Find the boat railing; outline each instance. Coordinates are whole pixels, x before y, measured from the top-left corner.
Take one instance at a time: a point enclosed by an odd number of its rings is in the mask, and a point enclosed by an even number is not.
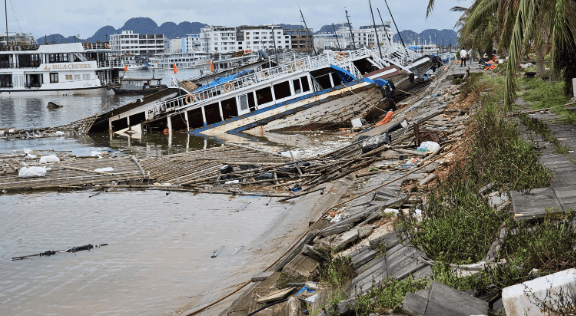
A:
[[[268,81],[297,72],[307,70],[311,70],[328,67],[333,64],[349,71],[357,78],[362,78],[360,71],[354,66],[353,61],[362,58],[369,57],[372,53],[367,49],[359,49],[359,50],[344,52],[326,52],[317,56],[299,59],[274,67],[268,68],[246,75],[237,78],[205,89],[200,88],[190,94],[192,95],[187,100],[185,96],[170,100],[157,102],[150,111],[156,115],[174,110],[175,106],[180,107],[193,108],[198,104],[202,104],[207,102],[211,99],[241,88],[247,87],[260,82]]]
[[[106,61],[102,61],[98,62],[98,67],[101,68],[105,68],[116,67],[120,68],[124,67],[124,65],[121,61],[115,60],[110,60]]]

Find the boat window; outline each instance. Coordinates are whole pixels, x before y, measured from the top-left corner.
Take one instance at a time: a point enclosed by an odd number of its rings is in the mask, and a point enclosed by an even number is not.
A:
[[[38,54],[20,54],[22,55],[17,55],[18,57],[18,62],[19,68],[35,68],[40,66],[40,55]]]
[[[50,83],[57,83],[59,82],[58,77],[58,73],[50,73]]]
[[[271,88],[269,87],[267,87],[256,91],[257,104],[260,105],[262,105],[273,101]]]
[[[200,108],[188,111],[189,126],[191,129],[198,128],[202,127],[204,124],[202,114],[202,112]]]
[[[0,68],[11,68],[12,66],[12,55],[11,55],[4,54],[0,55]]]
[[[240,106],[240,110],[243,111],[247,110],[249,107],[248,103],[248,99],[247,95],[241,95],[239,96]]]
[[[303,91],[304,92],[308,92],[310,91],[310,87],[308,81],[308,77],[305,76],[300,78],[301,80]]]
[[[293,82],[295,94],[299,94],[302,93],[301,85],[300,83],[300,79],[296,79],[294,80],[293,81]]]
[[[276,99],[282,99],[291,96],[290,84],[287,80],[286,82],[284,82],[274,85],[274,91]]]
[[[79,75],[74,75],[74,80],[78,81],[81,80],[81,76]]]
[[[225,120],[233,117],[237,117],[238,115],[238,111],[236,102],[236,98],[235,97],[223,101],[221,102],[223,115]]]
[[[253,92],[251,92],[247,94],[248,98],[248,102],[251,113],[252,112],[256,110],[256,105]]]
[[[51,63],[68,62],[69,60],[69,55],[67,54],[49,54],[49,62]]]
[[[12,75],[8,74],[0,74],[0,87],[6,88],[7,87],[11,87],[13,86],[12,81]]]
[[[220,114],[219,104],[218,103],[214,103],[206,106],[204,108],[206,118],[206,122],[209,124],[213,124],[222,121],[222,118]]]
[[[73,76],[71,75],[65,75],[65,79],[68,80],[73,80]]]
[[[84,74],[83,76],[83,80],[90,80],[90,74]]]

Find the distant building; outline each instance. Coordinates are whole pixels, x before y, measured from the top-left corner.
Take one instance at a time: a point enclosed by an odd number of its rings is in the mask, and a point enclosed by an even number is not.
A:
[[[336,32],[337,35],[341,36],[346,39],[347,42],[351,47],[354,41],[356,48],[360,48],[364,47],[369,48],[376,47],[376,32],[373,25],[367,26],[361,26],[360,29],[352,29],[353,39],[350,33],[350,28],[346,26],[347,27],[340,27]],[[393,33],[390,27],[390,22],[385,22],[385,25],[376,25],[376,28],[380,45],[388,45],[389,41],[392,41],[393,37]]]
[[[171,39],[167,40],[168,42],[168,48],[164,51],[167,53],[182,53],[183,49],[182,44],[183,43],[181,38],[177,38],[175,39]]]
[[[338,50],[347,48],[350,43],[348,38],[344,37],[344,36],[332,33],[322,33],[314,35],[314,47],[318,50],[322,49],[323,50]]]
[[[213,26],[202,28],[199,37],[201,50],[208,53],[224,53],[233,52],[239,50],[251,50],[255,51],[269,49],[289,49],[291,46],[290,37],[285,35],[281,27],[270,25],[264,25],[260,26],[245,26],[235,27]]]
[[[284,30],[284,35],[290,36],[291,44],[291,49],[295,51],[304,52],[309,52],[313,50],[313,44],[314,40],[313,29],[308,30],[303,28],[304,29],[288,29]]]
[[[165,49],[165,39],[163,34],[137,34],[130,30],[126,30],[119,34],[110,35],[110,45],[112,50],[119,51],[123,55],[146,56],[152,56],[155,54],[162,53]]]
[[[181,39],[182,53],[186,53],[194,51],[200,51],[201,47],[200,34],[187,34],[186,37],[185,37]]]

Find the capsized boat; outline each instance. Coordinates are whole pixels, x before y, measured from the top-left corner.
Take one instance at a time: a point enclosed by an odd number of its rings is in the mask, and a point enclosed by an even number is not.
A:
[[[347,52],[327,52],[317,56],[298,59],[273,67],[256,71],[251,70],[220,78],[192,91],[179,87],[178,96],[168,99],[164,98],[142,103],[138,108],[131,107],[129,111],[116,110],[115,115],[108,117],[110,129],[115,132],[130,128],[141,128],[149,132],[181,130],[194,134],[211,135],[240,134],[244,131],[258,127],[264,130],[275,130],[293,126],[302,126],[310,124],[350,125],[351,118],[362,118],[375,111],[383,114],[395,105],[390,101],[390,96],[394,89],[393,83],[383,79],[373,80],[362,75],[397,64],[392,60],[377,57],[371,49],[361,49]],[[433,64],[432,60],[428,57],[422,60],[422,64]],[[400,68],[411,71],[409,67],[399,64]],[[424,74],[418,73],[414,76],[421,78]]]

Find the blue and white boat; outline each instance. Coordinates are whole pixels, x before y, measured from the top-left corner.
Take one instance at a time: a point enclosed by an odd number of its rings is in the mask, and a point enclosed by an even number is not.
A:
[[[391,66],[394,62],[377,56],[374,51],[366,49],[346,52],[327,52],[318,56],[297,59],[277,66],[259,71],[246,71],[218,79],[193,91],[174,87],[174,97],[158,99],[108,117],[108,125],[113,132],[122,131],[129,128],[141,128],[147,132],[183,130],[192,134],[217,136],[228,134],[238,134],[255,128],[264,131],[270,131],[303,126],[348,126],[351,119],[365,117],[375,111],[381,114],[393,106],[390,97],[393,85],[388,80],[364,78],[363,74]],[[415,70],[403,65],[395,65],[411,72]]]

